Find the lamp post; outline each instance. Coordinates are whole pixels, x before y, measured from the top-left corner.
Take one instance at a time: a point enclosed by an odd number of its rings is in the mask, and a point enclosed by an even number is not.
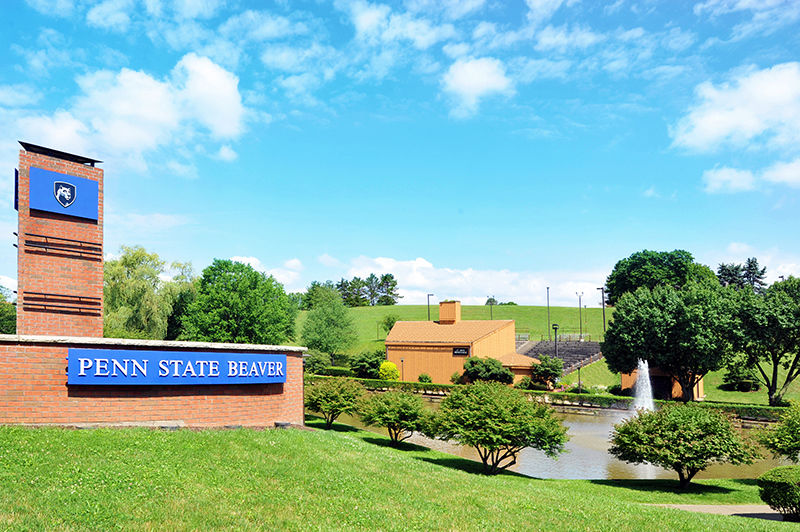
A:
[[[557,337],[557,333],[559,326],[559,325],[555,323],[551,325],[554,332],[554,341],[555,353],[555,357],[558,358],[558,350]]]
[[[493,320],[493,310],[494,300],[495,302],[494,296],[487,296],[488,301],[490,309],[490,320]]]
[[[401,358],[401,381],[404,381],[404,360],[405,359]]]
[[[547,314],[548,328],[547,326],[548,334],[548,341],[550,341],[551,340],[550,327],[551,326],[550,321],[550,309],[549,294],[550,288],[548,285],[547,290]]]
[[[431,319],[430,314],[430,297],[434,295],[435,294],[427,294],[427,305],[428,321],[432,320]]]
[[[596,289],[601,291],[601,302],[603,318],[603,325],[604,335],[606,331],[606,327],[605,306],[606,308],[605,302],[604,287],[599,287]]]
[[[579,303],[578,307],[579,311],[579,340],[582,340],[582,309],[581,307],[583,292],[578,293],[577,291],[576,294],[577,295],[579,299]]]

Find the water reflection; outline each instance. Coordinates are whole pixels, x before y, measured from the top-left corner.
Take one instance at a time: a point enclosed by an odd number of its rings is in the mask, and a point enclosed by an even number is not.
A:
[[[570,439],[565,447],[567,451],[556,460],[550,459],[542,451],[526,448],[520,453],[517,464],[508,469],[531,477],[559,479],[677,479],[675,472],[649,465],[633,465],[616,459],[608,453],[610,435],[614,425],[630,414],[622,411],[602,410],[591,414],[557,413],[567,427]],[[750,465],[735,466],[724,464],[712,465],[706,470],[698,474],[696,478],[754,478],[772,468],[790,463],[782,460],[764,459]],[[477,453],[472,447],[464,447],[448,442],[432,440],[416,434],[406,441],[479,462]],[[365,427],[356,417],[343,416],[337,421],[386,435],[385,430],[374,427]]]

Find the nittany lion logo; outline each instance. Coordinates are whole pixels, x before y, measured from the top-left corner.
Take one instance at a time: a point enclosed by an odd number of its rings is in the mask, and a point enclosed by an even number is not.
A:
[[[65,208],[69,207],[76,200],[76,189],[75,185],[66,182],[56,181],[54,183],[54,194],[56,199],[61,206]]]

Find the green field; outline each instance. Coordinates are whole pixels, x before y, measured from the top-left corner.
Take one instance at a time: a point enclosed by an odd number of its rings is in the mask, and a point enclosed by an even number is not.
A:
[[[539,480],[512,474],[488,477],[474,473],[480,464],[409,444],[399,450],[388,447],[386,437],[337,424],[335,431],[253,430],[164,431],[143,429],[117,429],[79,430],[0,427],[0,528],[7,530],[212,529],[277,530],[618,530],[800,530],[800,525],[693,513],[649,506],[640,503],[760,504],[755,484],[745,480],[702,480],[685,493],[676,492],[676,481],[601,481]]]
[[[427,305],[396,305],[392,306],[359,307],[349,309],[354,318],[358,332],[358,341],[348,352],[357,353],[367,350],[382,348],[387,333],[380,328],[380,322],[387,314],[394,314],[404,321],[423,321],[427,319]],[[513,319],[518,333],[530,333],[531,339],[547,338],[548,331],[547,308],[536,306],[502,306],[492,306],[491,312],[494,319]],[[559,323],[559,333],[579,334],[579,322],[577,307],[551,307],[551,323]],[[602,308],[588,308],[582,312],[583,322],[583,331],[587,340],[598,341],[603,337]],[[462,320],[490,320],[490,307],[484,305],[462,306]],[[298,317],[296,329],[298,341],[307,312],[301,312]],[[430,307],[432,320],[438,320],[438,304]],[[609,308],[606,312],[606,319],[610,320],[613,310]]]

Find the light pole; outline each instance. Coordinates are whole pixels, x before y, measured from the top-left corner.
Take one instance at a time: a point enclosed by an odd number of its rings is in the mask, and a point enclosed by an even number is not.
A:
[[[490,320],[493,320],[493,310],[494,300],[495,302],[494,296],[489,297],[488,295],[487,297],[490,309]]]
[[[604,287],[599,287],[596,289],[601,291],[601,302],[603,318],[603,325],[604,335],[606,331],[606,327],[605,306],[606,308],[605,302]]]
[[[428,321],[432,320],[431,319],[430,314],[430,297],[434,295],[435,294],[427,294],[427,303]]]
[[[401,358],[401,381],[404,381],[404,360],[405,359]]]
[[[582,340],[582,309],[581,307],[583,292],[578,293],[577,291],[576,294],[577,295],[579,299],[579,303],[578,307],[579,311],[579,340]]]
[[[548,328],[547,326],[548,334],[548,341],[550,341],[551,340],[550,327],[551,326],[550,321],[550,311],[549,292],[550,288],[548,285],[547,290],[547,314]]]
[[[555,323],[551,325],[554,332],[554,341],[555,353],[555,357],[558,358],[558,350],[557,337],[557,333],[559,326],[559,325]]]

